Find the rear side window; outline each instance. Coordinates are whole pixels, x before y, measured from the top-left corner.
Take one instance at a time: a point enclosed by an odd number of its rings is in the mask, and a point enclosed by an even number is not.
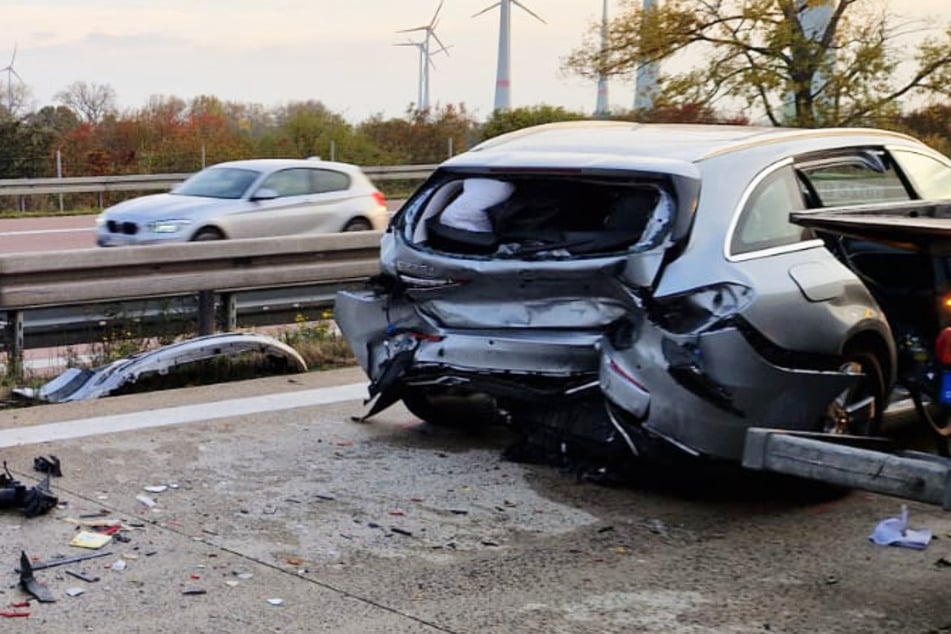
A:
[[[796,243],[812,236],[805,228],[790,223],[788,219],[791,212],[805,209],[800,186],[792,167],[785,167],[774,171],[765,177],[754,189],[748,199],[741,213],[732,237],[730,251],[733,256]]]
[[[800,168],[802,175],[808,182],[818,200],[815,206],[828,207],[893,202],[911,199],[905,186],[889,160],[874,164],[859,159],[849,160],[844,158],[839,161],[824,163]]]
[[[304,195],[311,193],[310,170],[304,169],[287,169],[276,172],[268,177],[262,184],[262,188],[269,188],[275,191],[279,197]]]
[[[318,170],[310,170],[312,181],[312,191],[315,193],[323,193],[346,190],[350,187],[350,177],[346,174],[332,170],[320,169]]]

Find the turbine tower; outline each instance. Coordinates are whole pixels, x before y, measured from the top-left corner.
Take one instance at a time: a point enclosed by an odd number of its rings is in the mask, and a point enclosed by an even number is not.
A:
[[[8,76],[7,79],[7,98],[8,102],[7,106],[8,114],[12,116],[13,114],[13,100],[14,98],[12,90],[12,77],[15,76],[21,84],[23,81],[21,77],[13,67],[16,56],[17,50],[17,44],[15,41],[11,59],[8,65],[0,70],[0,72],[6,72]]]
[[[435,33],[435,28],[438,20],[438,16],[444,1],[440,0],[439,4],[432,18],[429,23],[418,27],[396,31],[398,33],[406,33],[418,31],[425,31],[425,36],[421,42],[409,42],[396,45],[408,46],[412,45],[418,47],[420,52],[418,101],[417,106],[419,110],[427,110],[429,106],[429,87],[430,67],[434,66],[431,60],[432,56],[441,52],[447,52],[447,48]],[[439,44],[440,49],[436,51],[431,51],[431,39]]]
[[[657,91],[658,67],[658,63],[654,62],[648,62],[639,64],[636,73],[636,82],[634,102],[633,106],[635,111],[645,111],[653,109],[654,101]],[[654,9],[658,0],[643,0],[642,11],[645,14]]]
[[[608,83],[605,71],[602,69],[599,73],[597,88],[597,100],[596,104],[595,115],[599,117],[607,117],[609,113],[608,96]],[[603,8],[601,30],[601,48],[602,58],[608,47],[608,0],[603,0]]]
[[[473,15],[475,17],[498,7],[500,8],[500,22],[497,73],[494,106],[495,110],[508,110],[510,106],[510,87],[511,83],[510,66],[511,20],[511,5],[516,5],[543,23],[546,23],[543,19],[524,5],[518,0],[501,0]]]

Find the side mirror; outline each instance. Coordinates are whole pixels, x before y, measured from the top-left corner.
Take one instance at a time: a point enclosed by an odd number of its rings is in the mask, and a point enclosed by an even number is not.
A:
[[[253,201],[272,200],[278,198],[278,193],[274,190],[270,188],[260,188],[252,195],[251,200]]]

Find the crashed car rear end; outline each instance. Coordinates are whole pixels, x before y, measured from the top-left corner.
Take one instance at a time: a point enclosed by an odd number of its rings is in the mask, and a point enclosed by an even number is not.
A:
[[[482,425],[503,421],[517,425],[534,442],[554,452],[602,452],[637,455],[670,445],[691,454],[741,460],[746,431],[751,425],[794,430],[851,432],[851,420],[873,417],[874,398],[844,399],[861,375],[842,359],[843,343],[861,327],[889,341],[888,327],[860,282],[816,241],[770,259],[784,283],[757,288],[763,264],[725,261],[722,245],[734,206],[742,204],[745,185],[723,198],[720,218],[698,219],[698,208],[717,203],[718,190],[730,183],[707,182],[696,160],[608,150],[581,152],[536,149],[518,141],[510,152],[479,148],[445,163],[404,206],[381,241],[381,272],[367,291],[339,293],[334,315],[371,382],[372,414],[400,399],[417,416],[432,423]],[[824,332],[808,344],[769,341],[791,295],[804,305],[796,327],[823,326]],[[456,207],[464,207],[471,183],[489,221],[489,232],[472,223],[446,221]],[[745,178],[744,169],[721,160],[717,169]],[[822,303],[821,285],[838,287],[834,301]],[[830,276],[817,285],[808,279],[810,271]],[[505,195],[493,201],[491,183]],[[886,359],[895,352],[882,342]]]

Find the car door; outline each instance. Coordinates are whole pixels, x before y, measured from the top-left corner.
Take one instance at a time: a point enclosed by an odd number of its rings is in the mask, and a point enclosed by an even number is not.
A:
[[[911,194],[884,150],[854,148],[835,152],[804,156],[765,173],[753,187],[735,222],[728,246],[728,257],[751,283],[758,297],[743,316],[755,329],[780,348],[801,353],[836,354],[858,320],[853,311],[868,298],[868,292],[853,272],[830,252],[811,230],[792,224],[788,214],[802,209],[832,206],[846,206],[911,199]],[[875,315],[866,315],[873,322]]]
[[[276,171],[265,178],[251,196],[251,202],[246,211],[228,218],[226,230],[230,238],[253,238],[295,234],[303,231],[306,224],[303,220],[309,213],[310,200],[313,195],[309,168],[291,168]],[[276,198],[256,199],[255,193],[270,190],[276,194]]]

